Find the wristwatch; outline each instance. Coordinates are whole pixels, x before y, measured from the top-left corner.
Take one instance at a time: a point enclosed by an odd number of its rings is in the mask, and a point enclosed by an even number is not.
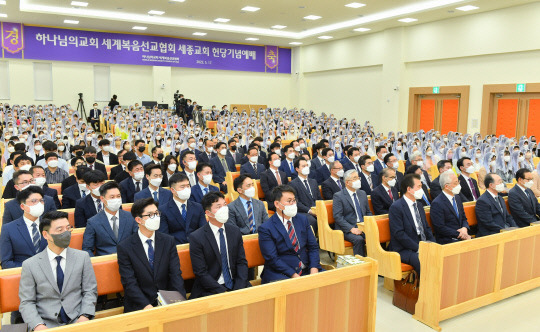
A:
[[[94,316],[92,315],[86,314],[82,314],[78,317],[83,316],[90,320],[94,318]]]

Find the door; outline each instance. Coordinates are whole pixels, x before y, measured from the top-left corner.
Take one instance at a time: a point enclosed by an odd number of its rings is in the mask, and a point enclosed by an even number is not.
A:
[[[458,131],[458,124],[460,101],[460,95],[451,94],[445,95],[433,94],[419,95],[420,100],[419,104],[420,124],[419,129],[426,131],[434,129],[446,135],[449,131]]]
[[[508,137],[535,136],[540,135],[540,94],[536,93],[507,93],[505,94],[495,94],[495,100],[493,104],[494,109],[492,111],[494,115],[493,119],[496,123],[494,124],[496,136],[503,135]]]

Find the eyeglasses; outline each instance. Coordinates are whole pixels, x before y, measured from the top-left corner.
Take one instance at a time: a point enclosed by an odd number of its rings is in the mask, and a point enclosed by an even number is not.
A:
[[[289,205],[295,204],[297,203],[296,199],[292,199],[294,200],[289,200],[284,203],[287,203]]]
[[[31,180],[18,183],[18,185],[26,186],[27,185],[31,184],[35,184],[35,179],[31,179]]]
[[[38,203],[40,203],[44,204],[44,199],[31,199],[33,200],[28,200],[27,203],[32,203],[30,204],[34,205]]]
[[[145,215],[141,215],[142,218],[147,217],[149,218],[160,217],[160,213],[159,211],[155,211],[157,212],[147,214]]]

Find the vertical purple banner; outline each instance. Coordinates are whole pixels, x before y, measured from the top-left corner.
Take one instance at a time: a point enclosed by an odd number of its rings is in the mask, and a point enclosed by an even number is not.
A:
[[[277,46],[265,46],[265,72],[273,73],[277,73],[278,71],[279,59],[279,50]]]
[[[2,53],[4,58],[23,58],[23,52],[21,52],[24,48],[23,24],[18,23],[1,22],[2,44]]]

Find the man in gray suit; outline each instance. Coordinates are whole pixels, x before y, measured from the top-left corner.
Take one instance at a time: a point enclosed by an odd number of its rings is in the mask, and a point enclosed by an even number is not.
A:
[[[353,169],[344,173],[345,189],[336,193],[333,198],[333,216],[338,229],[343,231],[345,240],[353,243],[353,251],[355,255],[360,255],[365,256],[364,247],[365,241],[365,237],[362,231],[357,228],[357,223],[363,222],[363,217],[372,215],[365,192],[361,190],[361,181],[357,171]]]
[[[93,268],[88,253],[68,247],[71,239],[71,227],[68,221],[68,213],[59,211],[50,211],[43,216],[39,226],[41,234],[47,240],[48,248],[23,262],[19,289],[20,309],[24,322],[28,324],[29,328],[36,331],[68,324],[86,321],[94,317],[97,297],[97,284]]]
[[[236,200],[229,204],[229,218],[227,222],[238,227],[243,235],[252,234],[256,233],[259,226],[269,218],[264,203],[259,200],[253,198],[256,191],[253,180],[249,174],[243,174],[236,178],[233,183],[234,189],[239,193],[239,197]]]

